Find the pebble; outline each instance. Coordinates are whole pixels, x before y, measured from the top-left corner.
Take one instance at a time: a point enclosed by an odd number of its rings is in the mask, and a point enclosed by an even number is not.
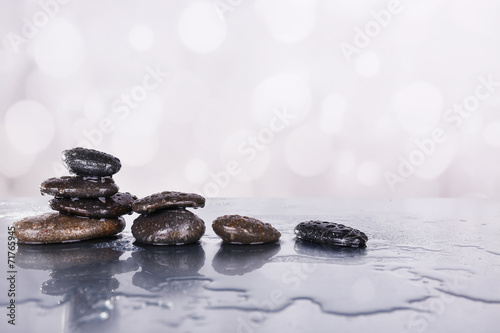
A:
[[[102,177],[106,176],[110,176],[118,172],[121,167],[121,163],[119,159],[109,154],[92,149],[78,147],[62,151],[62,162],[71,173],[84,176],[98,176]]]
[[[263,223],[262,221],[249,217],[237,215],[226,215],[219,217],[213,221],[212,227],[215,232],[224,242],[234,244],[257,244],[275,242],[279,240],[281,233],[268,223]]]
[[[133,210],[138,213],[145,214],[149,214],[162,209],[183,208],[187,207],[196,208],[203,208],[205,205],[205,198],[200,195],[192,193],[186,193],[170,191],[164,191],[164,192],[153,194],[135,201],[132,206]]]
[[[296,226],[294,231],[298,238],[306,241],[348,247],[365,247],[368,237],[363,232],[341,224],[323,221],[309,221],[305,222],[301,222]]]
[[[96,219],[56,213],[48,213],[40,215],[26,218],[14,223],[16,237],[19,243],[56,243],[77,241],[114,235],[122,231],[125,227],[125,222],[123,218]]]
[[[98,218],[104,218],[117,217],[122,215],[132,213],[132,204],[137,198],[137,197],[127,192],[128,193],[117,193],[109,197],[81,199],[75,198],[55,198],[49,201],[49,204],[52,209],[60,212],[70,214],[87,217]]]
[[[60,197],[85,198],[94,198],[111,196],[117,193],[119,189],[112,178],[108,177],[94,177],[72,176],[64,176],[59,178],[50,178],[44,181],[40,186],[41,193]]]
[[[140,215],[134,222],[132,226],[132,233],[138,242],[143,243],[157,245],[179,245],[197,242],[203,235],[205,231],[205,225],[202,219],[191,212],[183,209],[164,209],[152,214],[144,215]]]

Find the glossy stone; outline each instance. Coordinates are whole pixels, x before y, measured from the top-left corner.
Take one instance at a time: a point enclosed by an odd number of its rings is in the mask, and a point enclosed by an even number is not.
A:
[[[192,193],[186,193],[170,191],[164,191],[164,192],[153,194],[138,200],[133,203],[132,207],[135,212],[149,214],[161,209],[182,208],[188,207],[195,208],[202,208],[205,204],[205,198],[200,195]]]
[[[171,210],[164,209],[148,215],[140,215],[134,222],[132,226],[132,233],[138,242],[156,245],[179,245],[191,243],[198,241],[203,235],[205,231],[205,224],[200,218],[191,212],[183,209],[177,209]]]
[[[100,219],[94,219],[63,214],[55,213],[47,213],[41,215],[28,217],[14,223],[15,231],[15,235],[19,243],[58,243],[84,240],[114,235],[122,231],[125,227],[125,222],[122,218]]]
[[[356,229],[341,224],[323,221],[309,221],[300,223],[295,227],[294,231],[298,238],[310,242],[321,243],[339,246],[352,247],[365,247],[368,237],[362,232]]]
[[[85,199],[80,198],[56,198],[49,201],[49,204],[51,208],[60,212],[70,214],[87,217],[99,218],[112,217],[116,217],[133,212],[132,211],[132,204],[137,197],[128,193],[117,193],[110,197],[105,197]]]
[[[216,234],[226,243],[239,244],[258,244],[278,241],[282,234],[268,223],[265,223],[257,219],[249,217],[237,215],[225,215],[220,217],[219,217],[213,221],[212,227]]]
[[[78,147],[72,149],[64,150],[62,153],[62,162],[71,173],[84,176],[110,176],[118,172],[121,167],[121,163],[119,159],[109,154],[92,149]]]
[[[59,178],[50,178],[44,181],[40,186],[41,193],[60,197],[83,198],[94,198],[111,196],[117,193],[119,189],[112,178],[108,177],[94,177],[72,176],[64,176]]]

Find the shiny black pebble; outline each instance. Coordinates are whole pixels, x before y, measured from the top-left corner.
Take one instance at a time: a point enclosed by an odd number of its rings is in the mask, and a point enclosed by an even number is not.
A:
[[[62,162],[69,171],[74,174],[84,176],[100,176],[98,177],[110,176],[118,172],[121,167],[121,163],[119,159],[109,154],[92,149],[78,147],[62,151]]]
[[[368,237],[362,232],[356,229],[341,224],[323,221],[309,221],[305,222],[301,222],[296,226],[294,231],[298,238],[306,241],[348,247],[365,247],[368,240]]]

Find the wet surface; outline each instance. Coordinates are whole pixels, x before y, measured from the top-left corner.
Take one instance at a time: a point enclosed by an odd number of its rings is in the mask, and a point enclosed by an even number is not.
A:
[[[223,244],[210,227],[199,243],[175,247],[136,245],[129,229],[136,214],[125,216],[127,226],[122,236],[75,243],[44,245],[19,245],[16,255],[16,327],[9,326],[3,313],[0,331],[37,332],[123,332],[168,331],[191,332],[325,332],[355,330],[394,332],[496,332],[500,323],[500,206],[496,202],[452,199],[422,199],[393,201],[314,199],[208,199],[205,208],[195,211],[209,226],[216,217],[227,214],[249,215],[271,224],[283,234],[276,244],[248,245]],[[369,238],[366,248],[342,248],[296,240],[293,230],[298,223],[309,220],[324,220],[343,224],[363,231]],[[1,254],[4,271],[7,276],[7,226],[26,216],[48,212],[47,199],[16,199],[0,201]],[[8,282],[4,276],[0,281],[1,307],[6,314]]]

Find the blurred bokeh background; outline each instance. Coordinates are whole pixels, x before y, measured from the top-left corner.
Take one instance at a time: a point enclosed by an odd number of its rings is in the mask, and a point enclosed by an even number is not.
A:
[[[0,2],[0,197],[39,196],[38,186],[43,179],[68,173],[60,165],[61,150],[80,145],[111,153],[122,160],[122,170],[114,177],[121,189],[142,196],[164,190],[195,191],[210,196],[279,197],[320,196],[345,197],[392,197],[447,196],[500,197],[500,158],[500,3],[487,0],[454,1],[426,0],[402,1],[300,0],[197,0],[187,1],[29,0]]]

